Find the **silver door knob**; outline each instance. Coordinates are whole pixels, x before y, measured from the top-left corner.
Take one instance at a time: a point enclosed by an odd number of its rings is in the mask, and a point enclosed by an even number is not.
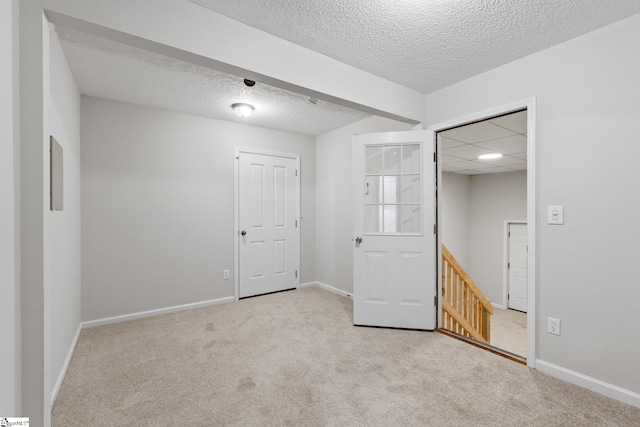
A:
[[[240,234],[243,236],[244,236],[248,233],[244,230],[242,230]]]
[[[358,245],[362,243],[363,239],[362,238],[358,236],[355,240],[356,244],[358,244]]]

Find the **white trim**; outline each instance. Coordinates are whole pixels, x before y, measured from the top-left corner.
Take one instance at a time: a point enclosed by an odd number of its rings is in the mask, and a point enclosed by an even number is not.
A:
[[[508,266],[510,253],[509,238],[509,228],[511,224],[516,224],[527,225],[526,220],[505,220],[503,230],[503,286],[502,305],[505,309],[509,307],[508,294],[509,274],[509,270]]]
[[[506,104],[430,126],[434,132],[442,131],[455,127],[526,109],[527,113],[527,192],[528,256],[527,286],[528,294],[527,303],[528,307],[527,318],[527,350],[529,357],[527,357],[527,366],[535,369],[536,361],[536,300],[537,290],[536,286],[537,272],[536,232],[538,199],[537,186],[537,124],[536,97],[526,99]],[[440,161],[437,168],[441,169]]]
[[[240,153],[255,154],[293,159],[296,161],[296,168],[297,172],[296,181],[296,219],[298,223],[296,230],[296,251],[295,268],[298,272],[298,276],[296,280],[296,289],[300,288],[302,272],[300,267],[301,251],[301,230],[302,226],[301,207],[301,177],[302,173],[301,166],[301,158],[300,154],[296,154],[249,148],[235,147],[234,154],[234,227],[235,234],[234,243],[234,301],[239,300],[239,279],[240,273],[239,256],[239,199],[239,159]]]
[[[104,325],[123,322],[138,319],[171,313],[210,306],[234,301],[234,297],[230,296],[211,300],[168,307],[123,315],[83,322],[81,323],[82,329]]]
[[[492,306],[497,309],[504,310],[506,310],[507,309],[505,305],[494,303],[496,302],[491,302]]]
[[[600,380],[562,367],[542,360],[538,359],[536,365],[536,369],[546,374],[590,390],[605,396],[622,402],[640,408],[640,394]]]
[[[307,282],[300,285],[300,288],[304,288],[316,286],[338,295],[349,298],[352,298],[352,294],[345,291],[323,283],[315,281],[316,282]]]
[[[54,406],[66,375],[79,338],[82,328],[82,322],[78,326],[78,327],[61,370],[59,374],[56,382],[51,393],[51,408],[53,409]]]

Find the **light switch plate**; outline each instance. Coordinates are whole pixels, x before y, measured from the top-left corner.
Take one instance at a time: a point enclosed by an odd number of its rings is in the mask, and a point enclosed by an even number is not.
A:
[[[553,206],[548,206],[548,224],[556,225],[560,225],[564,224],[563,205],[555,205]]]

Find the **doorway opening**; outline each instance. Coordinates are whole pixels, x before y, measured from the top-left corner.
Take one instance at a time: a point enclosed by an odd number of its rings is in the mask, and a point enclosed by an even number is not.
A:
[[[440,282],[439,327],[450,335],[457,336],[532,367],[535,359],[533,306],[536,302],[532,267],[535,259],[529,240],[533,240],[535,207],[534,188],[534,99],[433,127],[437,134],[437,146],[439,157],[438,194],[439,242],[442,252]]]

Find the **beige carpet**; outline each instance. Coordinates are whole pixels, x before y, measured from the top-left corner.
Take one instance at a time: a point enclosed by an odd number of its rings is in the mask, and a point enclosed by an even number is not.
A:
[[[527,314],[525,313],[513,310],[503,310],[495,308],[494,313],[491,317],[491,345],[501,349],[526,358],[527,356],[526,346],[527,336]]]
[[[472,426],[640,426],[640,410],[555,379],[498,356],[438,333],[353,327],[351,301],[314,287],[205,308],[89,329],[83,331],[52,415],[53,426],[278,426],[282,425],[309,426]]]

